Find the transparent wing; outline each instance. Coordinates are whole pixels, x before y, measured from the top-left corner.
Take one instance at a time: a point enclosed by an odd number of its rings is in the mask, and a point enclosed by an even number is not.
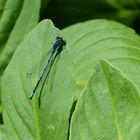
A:
[[[46,86],[48,84],[49,74],[54,63],[58,54],[59,53],[56,53],[51,63],[50,64],[49,68],[46,74],[43,82],[41,86],[41,88],[39,94],[39,108],[41,104],[41,99],[42,93],[46,82]]]
[[[50,48],[49,51],[46,52],[40,60],[38,60],[38,62],[30,68],[29,67],[29,71],[26,73],[26,77],[29,78],[33,78],[33,77],[37,71],[40,66],[40,64],[41,66],[43,61],[44,63],[48,60],[49,56],[50,55],[52,50]]]

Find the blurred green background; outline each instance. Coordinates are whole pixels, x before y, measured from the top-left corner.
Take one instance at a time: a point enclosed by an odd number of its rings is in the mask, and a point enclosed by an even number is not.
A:
[[[139,29],[140,21],[140,0],[70,0],[72,1],[64,0],[51,0],[46,2],[46,0],[43,0],[40,14],[40,21],[46,18],[50,18],[58,28],[64,28],[75,23],[92,19],[104,18],[109,19],[115,20],[120,22],[133,28],[138,32],[136,33],[140,33],[140,27]]]

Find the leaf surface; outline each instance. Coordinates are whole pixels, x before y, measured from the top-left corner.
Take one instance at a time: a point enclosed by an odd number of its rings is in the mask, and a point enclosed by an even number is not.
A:
[[[37,1],[31,0],[4,0],[4,1],[2,0],[0,4],[1,8],[0,15],[0,81],[6,67],[8,64],[14,52],[20,43],[30,30],[32,30],[34,26],[38,23],[40,6],[40,0],[35,0]]]
[[[135,31],[119,23],[113,21],[101,19],[99,20],[93,20],[71,26],[63,30],[63,32],[67,39],[67,44],[69,48],[75,67],[76,73],[77,93],[77,98],[81,94],[89,79],[94,71],[95,67],[98,65],[100,60],[103,59],[107,60],[118,68],[124,73],[126,77],[134,82],[139,90],[140,90],[140,76],[139,71],[140,67],[139,62],[140,64],[140,38],[135,32]]]
[[[91,78],[88,83],[83,93],[79,99],[74,113],[72,119],[70,133],[71,131],[70,140],[98,140],[96,139],[105,140],[139,140],[140,138],[140,95],[137,89],[121,72],[106,61],[101,61],[101,65],[97,67]]]
[[[33,31],[31,31],[15,52],[11,61],[6,70],[2,79],[2,102],[4,125],[4,132],[6,132],[6,136],[12,140],[26,140],[24,139],[34,140],[53,139],[62,140],[67,138],[68,129],[69,125],[69,119],[70,111],[73,101],[75,85],[74,78],[74,72],[72,63],[68,52],[66,47],[57,57],[52,67],[49,76],[48,81],[49,82],[45,81],[45,85],[42,93],[41,100],[41,104],[40,109],[38,102],[39,90],[42,85],[41,83],[32,101],[28,99],[43,69],[47,62],[49,55],[45,56],[44,60],[44,55],[51,49],[56,40],[56,37],[59,36],[63,38],[61,32],[53,26],[52,21],[46,20],[40,23]],[[33,78],[27,78],[27,72],[39,61],[37,60],[41,60],[39,66]]]

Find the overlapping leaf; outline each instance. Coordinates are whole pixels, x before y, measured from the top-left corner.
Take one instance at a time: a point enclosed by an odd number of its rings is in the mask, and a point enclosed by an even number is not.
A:
[[[70,140],[98,140],[96,139],[105,140],[139,140],[140,138],[140,97],[139,93],[134,85],[115,68],[103,60],[100,67],[97,67],[92,77],[89,81],[88,84],[79,100],[74,114],[72,118],[71,127],[71,133]]]

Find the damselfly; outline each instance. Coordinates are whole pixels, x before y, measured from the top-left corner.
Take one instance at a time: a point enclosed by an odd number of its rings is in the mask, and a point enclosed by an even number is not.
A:
[[[36,84],[32,92],[31,91],[30,99],[30,101],[33,97],[42,79],[46,71],[50,64],[51,60],[53,57],[54,55],[54,60],[51,62],[53,63],[56,57],[62,50],[64,45],[66,45],[66,43],[61,37],[57,36],[56,39],[56,41],[53,46],[52,49],[51,53],[46,65],[45,66]],[[50,72],[50,69],[49,70]],[[42,91],[42,88],[41,89]]]

